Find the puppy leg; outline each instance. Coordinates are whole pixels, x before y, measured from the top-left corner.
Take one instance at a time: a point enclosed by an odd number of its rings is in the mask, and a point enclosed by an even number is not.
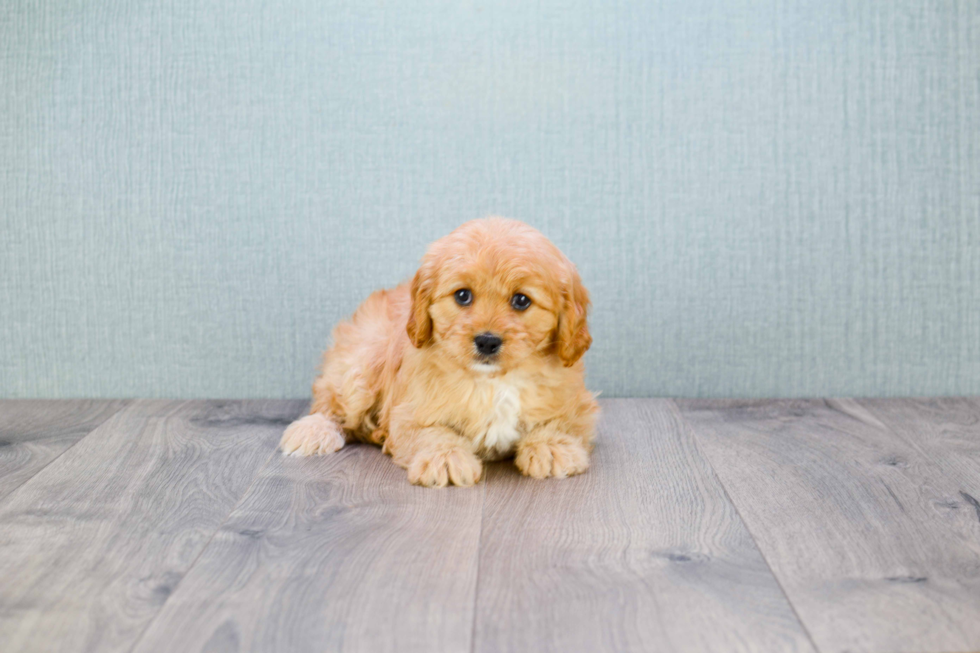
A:
[[[289,454],[305,456],[333,453],[343,447],[345,443],[345,435],[340,426],[329,416],[323,413],[313,413],[293,422],[285,431],[280,442],[280,447],[284,454]]]
[[[585,472],[589,465],[589,450],[583,438],[569,434],[551,426],[545,425],[533,430],[517,443],[515,461],[516,465],[524,475],[539,479],[550,477],[563,478]]]
[[[482,464],[477,456],[473,453],[470,443],[448,428],[437,426],[431,427],[401,430],[396,436],[393,432],[385,442],[385,451],[391,454],[397,464],[407,469],[409,481],[414,484],[430,487],[443,487],[451,483],[458,486],[471,486],[478,482],[482,474]]]

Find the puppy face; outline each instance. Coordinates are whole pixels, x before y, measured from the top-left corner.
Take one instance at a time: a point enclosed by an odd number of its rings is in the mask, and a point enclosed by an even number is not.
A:
[[[573,365],[592,343],[585,320],[590,300],[574,267],[560,251],[538,231],[520,222],[497,217],[468,222],[430,247],[412,283],[412,308],[406,329],[415,347],[430,347],[434,354],[476,373],[506,372],[532,357],[553,357],[567,367]]]

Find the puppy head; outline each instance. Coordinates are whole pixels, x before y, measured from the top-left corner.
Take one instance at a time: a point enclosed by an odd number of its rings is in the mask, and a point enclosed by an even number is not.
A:
[[[434,353],[476,372],[509,371],[531,357],[556,357],[564,366],[572,366],[592,344],[587,325],[588,295],[573,264],[537,230],[518,221],[499,218],[487,218],[468,222],[430,246],[412,283],[412,307],[406,329],[415,347],[431,347]]]

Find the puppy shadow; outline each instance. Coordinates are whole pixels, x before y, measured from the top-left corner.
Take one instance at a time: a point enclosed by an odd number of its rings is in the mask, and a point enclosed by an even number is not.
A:
[[[497,461],[484,463],[484,474],[481,482],[491,482],[495,481],[500,482],[513,482],[522,480],[534,480],[522,475],[520,471],[516,466],[513,457]]]

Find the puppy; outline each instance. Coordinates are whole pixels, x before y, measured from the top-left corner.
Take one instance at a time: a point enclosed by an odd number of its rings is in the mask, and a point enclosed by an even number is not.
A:
[[[468,222],[430,246],[412,282],[371,294],[350,319],[334,328],[332,347],[325,353],[320,376],[314,381],[311,413],[288,426],[279,445],[285,454],[330,454],[354,439],[378,445],[408,472],[409,482],[432,487],[473,485],[481,479],[483,461],[513,456],[521,472],[534,478],[567,477],[587,470],[599,407],[585,386],[582,356],[592,343],[587,324],[589,297],[573,264],[536,229],[514,220],[493,217]]]

